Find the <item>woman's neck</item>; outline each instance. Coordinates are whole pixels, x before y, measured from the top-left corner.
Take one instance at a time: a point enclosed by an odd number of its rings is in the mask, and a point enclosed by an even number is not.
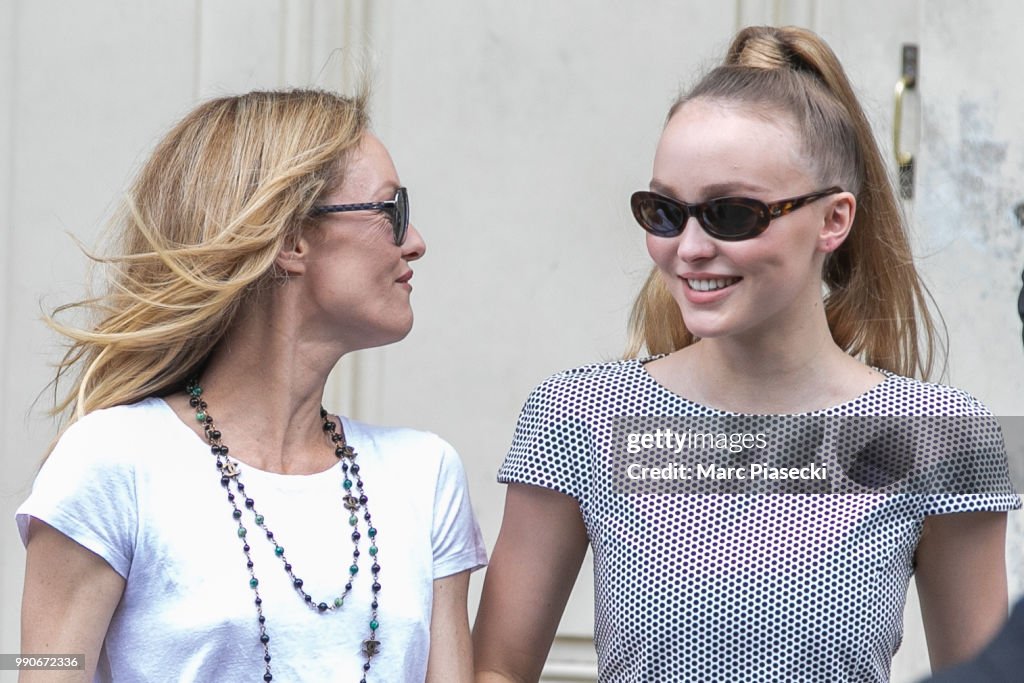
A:
[[[325,435],[319,411],[327,377],[342,353],[342,349],[315,342],[315,335],[308,336],[286,306],[251,306],[232,325],[231,329],[213,351],[199,380],[208,409],[232,456],[241,462],[266,471],[289,474],[309,474],[325,470],[336,462],[329,438]],[[184,394],[176,394],[168,402],[200,436],[204,437]]]
[[[850,400],[870,389],[884,378],[878,373],[847,354],[834,343],[826,326],[823,334],[800,335],[799,344],[791,337],[766,335],[757,340],[731,338],[705,339],[648,365],[648,372],[669,389],[697,403],[726,411],[756,414],[783,414],[815,411]]]

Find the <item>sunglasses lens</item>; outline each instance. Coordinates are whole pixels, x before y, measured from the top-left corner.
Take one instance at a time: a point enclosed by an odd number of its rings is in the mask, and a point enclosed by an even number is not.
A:
[[[714,200],[708,203],[703,213],[703,222],[714,236],[726,240],[739,240],[753,237],[760,233],[768,212],[767,207],[751,200],[746,201],[739,199],[725,199],[723,200]]]
[[[688,216],[685,207],[680,206],[652,193],[644,192],[636,192],[632,198],[631,205],[635,219],[645,230],[654,235],[662,237],[672,237],[680,234]]]
[[[404,243],[407,233],[409,221],[409,203],[407,190],[404,187],[399,189],[396,198],[394,219],[395,241],[396,245],[400,246]]]

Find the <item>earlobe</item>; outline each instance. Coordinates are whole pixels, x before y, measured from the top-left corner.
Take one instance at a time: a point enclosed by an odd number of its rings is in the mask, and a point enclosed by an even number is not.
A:
[[[818,246],[819,250],[825,253],[831,253],[838,249],[846,239],[853,225],[856,209],[856,199],[851,193],[845,192],[836,196],[832,201],[829,209],[824,218],[820,233]]]

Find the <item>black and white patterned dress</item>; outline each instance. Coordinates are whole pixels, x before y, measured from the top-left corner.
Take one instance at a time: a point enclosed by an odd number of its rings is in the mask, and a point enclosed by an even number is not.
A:
[[[795,416],[758,417],[726,413],[688,401],[659,385],[636,359],[584,366],[551,376],[533,391],[522,410],[510,450],[498,476],[499,482],[532,484],[558,491],[577,499],[595,556],[595,638],[601,682],[674,681],[888,681],[891,660],[902,638],[902,612],[925,516],[975,510],[1004,511],[1021,507],[1009,478],[1005,452],[997,422],[980,402],[961,390],[892,375],[861,396],[819,412]],[[757,473],[786,471],[796,479],[782,480],[750,476],[752,465],[764,465]],[[751,435],[733,440],[694,442],[699,435]],[[667,479],[637,479],[643,467],[660,470]],[[658,430],[675,433],[675,442],[654,443]]]

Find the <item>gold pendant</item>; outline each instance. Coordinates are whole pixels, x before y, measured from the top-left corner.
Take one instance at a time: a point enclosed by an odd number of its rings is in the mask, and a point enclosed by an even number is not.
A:
[[[368,657],[372,657],[378,654],[380,647],[380,642],[373,639],[368,639],[363,642],[363,652]]]

